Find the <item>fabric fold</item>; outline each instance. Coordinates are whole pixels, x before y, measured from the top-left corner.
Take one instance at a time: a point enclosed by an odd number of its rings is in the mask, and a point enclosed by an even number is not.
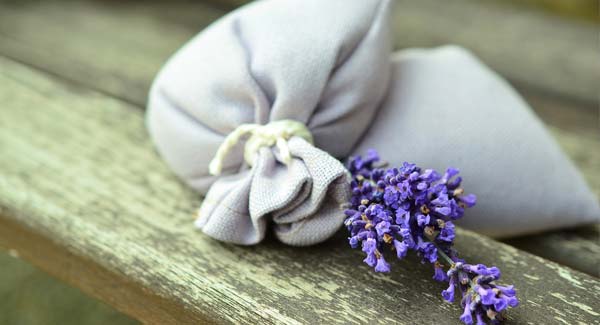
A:
[[[253,168],[240,174],[220,178],[210,189],[200,210],[196,225],[210,236],[222,241],[246,245],[256,244],[264,238],[268,224],[273,222],[276,236],[284,243],[297,246],[310,245],[327,239],[340,227],[344,217],[340,210],[340,206],[349,200],[348,174],[344,166],[325,152],[315,147],[301,138],[293,137],[288,143],[293,159],[289,165],[282,164],[275,149],[261,148]]]
[[[152,86],[147,113],[147,125],[159,153],[179,177],[201,194],[206,195],[196,223],[206,234],[220,240],[242,244],[254,244],[262,240],[271,224],[277,238],[290,245],[309,245],[325,240],[339,228],[343,221],[343,213],[338,206],[347,199],[349,189],[343,165],[336,158],[346,158],[374,117],[389,86],[391,42],[389,13],[393,0],[264,0],[251,3],[226,15],[197,35],[171,57],[159,73]],[[295,137],[277,137],[280,148],[288,148],[293,160],[286,151],[283,160],[275,146],[264,147],[246,154],[246,143],[253,143],[252,133],[221,148],[232,133],[245,125],[260,132],[269,129],[260,127],[287,120],[303,124],[310,134],[313,144]],[[219,150],[219,159],[209,168],[211,161]],[[288,145],[281,145],[284,138],[288,139]]]
[[[466,191],[478,195],[477,205],[459,222],[462,226],[493,237],[506,237],[534,233],[547,230],[600,222],[598,199],[588,187],[579,171],[564,153],[529,106],[509,84],[467,50],[456,45],[429,49],[408,49],[394,53],[392,60],[393,75],[389,93],[376,118],[354,153],[363,154],[369,148],[375,148],[384,160],[396,167],[406,161],[442,171],[449,167],[460,168]]]

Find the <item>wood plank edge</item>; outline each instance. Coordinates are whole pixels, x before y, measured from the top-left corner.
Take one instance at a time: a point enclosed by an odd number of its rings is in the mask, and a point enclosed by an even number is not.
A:
[[[87,294],[102,301],[129,316],[148,324],[167,324],[214,323],[215,315],[202,315],[188,309],[174,301],[162,297],[134,282],[86,258],[70,252],[69,248],[55,243],[52,239],[24,227],[0,213],[0,247],[17,252],[19,257],[56,278],[70,285],[78,288]]]
[[[25,61],[18,57],[4,53],[0,53],[0,58],[5,59],[14,63],[35,71],[64,84],[68,86],[72,86],[81,87],[105,96],[110,97],[140,109],[145,110],[146,104],[146,98],[139,100],[133,100],[132,98],[128,98],[124,93],[113,92],[102,87],[97,86],[93,81],[84,81],[72,78],[67,74],[61,73],[45,66],[36,64],[33,62]]]
[[[598,258],[600,250],[600,242],[597,241],[600,237],[600,224],[595,224],[568,229],[546,232],[540,234],[504,239],[502,242],[519,249],[552,261],[595,277],[600,279],[600,259]]]

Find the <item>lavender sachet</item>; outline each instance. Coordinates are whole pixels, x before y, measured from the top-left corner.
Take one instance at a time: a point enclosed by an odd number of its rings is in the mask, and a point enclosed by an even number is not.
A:
[[[393,53],[393,0],[348,1],[344,0],[262,0],[249,3],[220,18],[181,47],[161,68],[150,91],[146,113],[148,131],[159,154],[174,174],[203,197],[194,225],[211,239],[238,245],[256,245],[272,234],[284,245],[301,247],[325,242],[343,226],[344,216],[339,206],[349,206],[345,225],[350,232],[350,245],[365,252],[365,262],[377,272],[390,272],[389,259],[414,254],[433,267],[434,279],[449,283],[441,298],[453,302],[458,295],[465,311],[460,319],[466,323],[498,323],[506,309],[519,304],[513,287],[496,285],[500,275],[498,268],[463,261],[453,247],[455,221],[462,218],[462,227],[493,237],[508,237],[599,222],[600,210],[597,199],[581,175],[520,95],[502,78],[466,49],[451,45],[432,49],[406,49]],[[477,218],[462,215],[476,204],[476,197],[463,192],[457,169],[448,169],[443,175],[402,161],[415,161],[436,168],[459,162],[471,190],[484,199],[471,211]],[[399,168],[382,169],[376,152],[350,159],[348,167],[340,161],[371,148],[378,148],[383,157]]]

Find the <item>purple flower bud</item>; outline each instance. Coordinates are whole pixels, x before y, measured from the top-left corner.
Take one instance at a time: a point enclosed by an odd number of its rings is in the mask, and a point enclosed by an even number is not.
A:
[[[402,174],[407,175],[408,175],[417,169],[416,165],[411,163],[405,162],[404,162],[402,167],[400,168],[399,169]]]
[[[373,267],[376,265],[377,261],[377,259],[374,253],[367,253],[367,255],[365,259],[362,261],[371,267]]]
[[[355,236],[351,237],[349,237],[349,243],[352,248],[357,248],[358,246],[359,241],[357,237]]]
[[[513,308],[518,306],[519,304],[519,300],[515,297],[517,296],[509,296],[508,299],[508,305]]]
[[[408,251],[408,245],[403,241],[394,240],[393,243],[395,250],[396,250],[398,259],[401,259],[405,257]]]
[[[390,272],[390,266],[385,260],[382,254],[377,260],[377,263],[374,270],[377,272],[381,272],[386,273]]]
[[[473,323],[471,307],[471,297],[472,296],[468,295],[465,298],[464,305],[464,309],[463,313],[460,317],[460,319],[463,323],[467,324],[471,324]]]
[[[445,193],[441,193],[433,200],[430,202],[433,204],[440,207],[448,206],[449,204],[449,198],[447,194]]]
[[[480,286],[476,286],[478,294],[480,295],[482,303],[488,305],[495,304],[497,301],[496,295],[492,289],[484,289],[484,288]]]
[[[380,158],[378,152],[374,149],[371,148],[367,150],[367,152],[365,162],[370,163],[376,162],[380,160]]]
[[[444,216],[448,216],[450,215],[452,211],[450,207],[437,207],[436,209],[435,207],[435,212],[436,212]]]
[[[382,236],[385,234],[390,232],[390,223],[386,221],[381,221],[375,226],[378,236]]]
[[[400,194],[398,190],[396,188],[392,187],[386,187],[384,191],[384,196],[383,194],[384,202],[387,206],[393,207],[397,207],[400,199]]]
[[[368,254],[374,254],[375,251],[377,247],[377,243],[375,239],[373,238],[369,238],[364,241],[363,242],[362,247],[362,251]]]
[[[434,274],[433,279],[440,282],[443,282],[448,280],[448,278],[446,274],[440,265],[436,263],[434,267]]]
[[[419,176],[419,172],[414,171],[408,176],[408,180],[411,180],[409,181],[413,182],[417,180]]]
[[[456,278],[454,277],[450,277],[449,286],[447,289],[442,291],[442,296],[445,300],[449,302],[453,302],[454,301],[455,289]]]
[[[486,323],[483,318],[484,317],[482,313],[476,313],[476,315],[477,325],[486,325]]]
[[[430,223],[430,219],[429,215],[418,214],[417,217],[417,224],[422,227],[427,225]]]
[[[353,209],[347,209],[343,212],[345,213],[347,217],[353,217],[357,215],[357,214],[360,215],[360,213],[357,213],[359,212]]]
[[[437,260],[437,249],[433,243],[423,241],[419,236],[419,241],[417,245],[417,249],[419,253],[423,256],[423,259],[430,262],[431,263],[435,263]]]
[[[498,299],[497,300],[496,298],[495,303],[491,304],[494,306],[495,311],[500,312],[507,308],[508,304],[507,299],[506,297]],[[484,304],[486,304],[485,302]]]
[[[444,223],[444,228],[440,230],[440,232],[436,238],[437,241],[447,242],[448,243],[452,243],[455,237],[455,227],[453,223],[449,221],[445,222]]]
[[[476,203],[477,200],[476,195],[472,194],[468,194],[468,195],[461,196],[459,199],[459,201],[466,205],[468,207],[473,207]]]
[[[516,292],[513,285],[505,286],[497,285],[496,288],[500,290],[502,293],[503,294],[507,296],[515,296]]]
[[[441,183],[445,184],[453,177],[459,173],[459,170],[455,168],[449,167],[446,171],[444,175],[442,177],[440,181]]]
[[[455,189],[459,187],[462,181],[462,177],[458,176],[448,181],[447,184],[448,189],[454,190]]]
[[[494,266],[492,267],[488,267],[482,264],[473,265],[465,264],[463,267],[470,272],[480,275],[485,276],[489,276],[493,278],[494,279],[499,279],[501,274],[499,269],[498,268]]]

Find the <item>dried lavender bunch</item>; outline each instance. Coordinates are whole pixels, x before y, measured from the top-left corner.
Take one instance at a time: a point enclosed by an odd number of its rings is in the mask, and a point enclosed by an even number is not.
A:
[[[457,169],[450,168],[442,175],[431,169],[422,170],[414,164],[404,163],[401,167],[385,169],[376,166],[380,159],[376,151],[370,149],[365,156],[350,157],[348,167],[353,179],[351,183],[352,190],[351,207],[345,211],[347,217],[345,224],[350,232],[349,243],[352,248],[360,247],[366,254],[364,262],[378,272],[390,272],[390,266],[383,254],[394,250],[398,259],[403,259],[410,249],[414,251],[422,258],[422,262],[433,264],[435,280],[448,282],[450,287],[442,292],[443,298],[451,303],[454,299],[455,288],[458,287],[462,295],[461,305],[465,308],[460,320],[467,324],[473,324],[473,313],[478,324],[486,324],[486,320],[494,324],[502,320],[501,312],[509,306],[514,307],[519,304],[513,286],[503,287],[492,282],[500,278],[500,269],[481,264],[471,265],[457,257],[457,253],[452,246],[455,236],[454,221],[462,217],[466,208],[474,206],[476,202],[476,196],[472,194],[465,195],[460,185],[462,180]],[[443,263],[447,263],[451,268],[446,272]]]

